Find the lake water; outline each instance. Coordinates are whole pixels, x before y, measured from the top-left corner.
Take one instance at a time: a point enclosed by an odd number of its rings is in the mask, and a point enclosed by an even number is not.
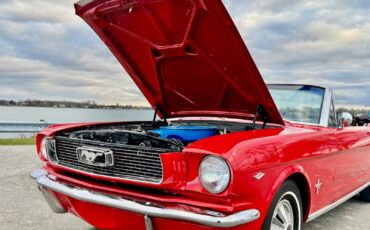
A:
[[[33,123],[37,123],[41,121],[48,123],[58,123],[81,122],[89,122],[112,121],[124,121],[147,120],[151,120],[153,117],[153,110],[116,109],[91,109],[69,108],[55,108],[33,107],[18,107],[0,106],[0,123],[10,122]],[[24,135],[20,133],[0,133],[0,138],[8,138],[22,136]]]

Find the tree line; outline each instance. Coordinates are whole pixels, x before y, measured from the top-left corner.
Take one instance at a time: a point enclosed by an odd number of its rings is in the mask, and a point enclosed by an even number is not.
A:
[[[66,108],[97,108],[118,109],[149,109],[149,107],[130,105],[121,105],[118,103],[112,105],[100,104],[93,100],[88,100],[83,102],[61,101],[38,100],[31,100],[27,99],[29,100],[18,100],[20,101],[12,100],[0,100],[0,106],[16,106],[37,107],[45,107]]]

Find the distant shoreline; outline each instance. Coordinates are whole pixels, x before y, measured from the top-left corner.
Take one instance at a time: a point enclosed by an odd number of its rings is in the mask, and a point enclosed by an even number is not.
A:
[[[105,105],[107,104],[98,104],[97,102],[88,100],[89,101],[83,102],[61,101],[54,101],[32,100],[23,100],[19,101],[9,100],[0,100],[0,106],[9,107],[28,107],[51,108],[71,108],[98,109],[125,109],[144,110],[153,109],[150,107],[145,106],[125,105],[121,105],[118,103]]]
[[[0,105],[0,107],[21,108],[19,107],[25,108],[29,107],[30,108],[41,108],[60,109],[95,109],[100,110],[98,109],[116,110],[153,110],[152,108],[148,107],[129,107],[131,108],[125,107],[67,107],[41,106],[33,106],[15,105]]]

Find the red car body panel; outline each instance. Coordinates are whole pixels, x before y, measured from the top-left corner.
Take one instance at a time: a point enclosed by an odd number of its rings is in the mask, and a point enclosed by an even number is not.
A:
[[[115,0],[104,1],[98,0],[82,6],[76,3],[76,13],[85,20],[107,45],[127,71],[153,107],[158,109],[160,116],[168,118],[175,117],[211,115],[216,116],[244,118],[253,119],[258,105],[264,106],[270,122],[283,125],[282,119],[256,66],[232,20],[220,0],[183,0],[179,1],[165,0],[160,1],[148,0],[137,1]],[[257,118],[262,121],[262,116]]]
[[[259,229],[275,193],[283,182],[293,175],[299,175],[307,187],[307,203],[305,211],[305,218],[337,200],[353,190],[370,181],[370,129],[366,127],[359,127],[339,129],[297,124],[286,122],[286,127],[280,128],[248,131],[207,138],[193,143],[184,149],[183,154],[175,153],[166,154],[163,158],[163,170],[166,174],[162,184],[152,184],[108,178],[96,175],[90,175],[47,163],[45,169],[53,174],[60,180],[86,188],[158,203],[173,207],[189,209],[188,207],[214,210],[224,213],[233,213],[241,210],[258,207],[261,213],[260,219],[246,225],[240,226],[234,229]],[[58,193],[65,207],[95,226],[106,228],[113,224],[130,229],[131,225],[122,219],[135,218],[136,214],[130,214],[124,211],[81,202]],[[228,189],[219,195],[211,194],[202,187],[198,178],[198,169],[201,159],[208,154],[218,155],[228,160],[232,169],[232,181]],[[84,124],[51,127],[38,135],[38,141],[45,135],[53,136],[55,132],[63,131],[72,127],[84,127]],[[165,229],[176,226],[182,226],[178,221],[174,221],[155,218],[155,222],[158,229]],[[158,195],[141,191],[140,187],[151,188],[155,191],[163,191],[176,194],[176,196],[166,195]],[[265,173],[264,179],[259,181],[254,178],[254,174],[261,171]],[[187,223],[183,223],[184,229],[191,226],[197,229],[206,229],[206,227]],[[315,190],[315,184],[319,178],[322,184],[319,196]],[[107,209],[111,210],[103,215],[107,218],[95,218],[95,213],[100,213]],[[128,184],[137,185],[139,189],[128,189],[123,186]],[[136,229],[144,229],[136,225]]]
[[[175,152],[160,155],[164,173],[162,182],[157,184],[91,174],[51,163],[43,158],[40,152],[41,140],[45,137],[52,137],[60,132],[93,126],[108,125],[118,125],[123,123],[88,123],[53,125],[37,135],[37,147],[40,157],[45,163],[44,169],[57,181],[85,189],[161,205],[174,209],[202,213],[207,209],[229,215],[242,210],[258,209],[261,215],[257,220],[229,229],[260,229],[277,190],[289,178],[293,178],[301,188],[305,220],[319,211],[370,181],[370,127],[360,127],[334,128],[292,123],[283,121],[254,63],[232,21],[219,0],[110,0],[94,0],[76,4],[76,11],[104,41],[125,68],[151,104],[162,117],[169,118],[193,116],[207,117],[238,118],[249,124],[256,113],[257,106],[263,106],[267,111],[268,120],[271,124],[265,129],[249,130],[206,138],[189,144],[181,153]],[[144,218],[140,215],[101,205],[82,201],[53,191],[65,210],[82,218],[99,229],[144,229]],[[219,194],[212,194],[203,188],[198,177],[199,163],[207,154],[224,158],[231,168],[231,181],[227,189]],[[154,217],[152,221],[156,229],[210,229],[201,225],[188,222]],[[254,177],[261,171],[265,175],[259,180]],[[321,186],[319,193],[315,186],[319,182]],[[264,120],[260,113],[256,120]]]

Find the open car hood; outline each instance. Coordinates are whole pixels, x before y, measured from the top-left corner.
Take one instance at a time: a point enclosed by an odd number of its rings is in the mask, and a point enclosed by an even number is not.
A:
[[[265,118],[268,122],[283,125],[283,121],[253,60],[227,11],[220,0],[81,0],[75,4],[76,13],[85,20],[107,45],[123,66],[153,107],[158,109],[159,116],[169,118],[191,116],[215,116],[253,119],[259,106],[261,108],[257,120]]]

